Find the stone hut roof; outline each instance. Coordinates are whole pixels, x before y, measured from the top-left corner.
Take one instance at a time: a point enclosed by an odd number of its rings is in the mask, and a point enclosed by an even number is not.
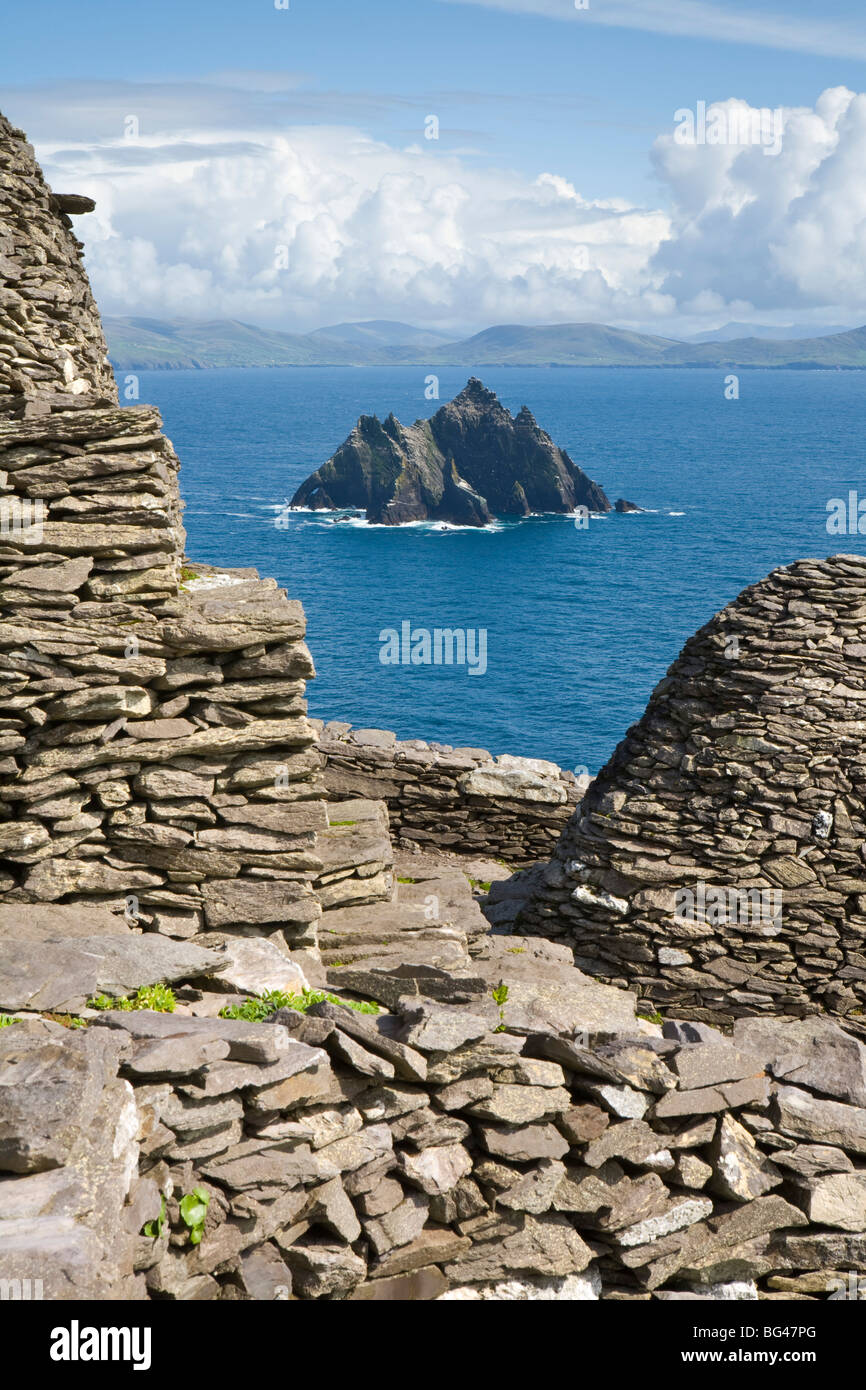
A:
[[[712,1020],[765,1011],[807,1013],[823,1009],[847,1015],[856,1028],[866,997],[866,743],[866,557],[839,554],[826,560],[804,560],[777,570],[745,591],[694,635],[652,695],[642,719],[629,730],[575,812],[523,920],[536,931],[561,936],[573,944],[582,969],[640,987],[649,1004]]]
[[[108,360],[106,343],[82,261],[82,245],[75,236],[66,210],[85,211],[92,206],[89,199],[57,195],[48,188],[27,138],[0,114],[0,415],[32,416],[84,406],[117,403],[117,390]]]

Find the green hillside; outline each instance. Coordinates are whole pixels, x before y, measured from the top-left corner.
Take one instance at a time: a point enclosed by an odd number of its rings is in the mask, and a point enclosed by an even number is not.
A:
[[[476,370],[492,366],[608,366],[705,367],[723,370],[742,368],[866,368],[866,327],[821,337],[783,340],[749,337],[736,340],[691,343],[590,323],[539,326],[499,325],[457,342],[441,342],[438,335],[384,321],[334,327],[307,334],[294,334],[260,328],[234,320],[190,321],[129,317],[104,320],[111,359],[117,371],[186,368],[415,364],[423,367],[458,366]],[[393,342],[403,330],[414,339],[402,345]]]

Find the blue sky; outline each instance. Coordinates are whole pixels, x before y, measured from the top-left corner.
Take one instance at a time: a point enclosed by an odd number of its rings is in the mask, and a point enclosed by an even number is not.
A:
[[[406,151],[416,149],[417,177],[428,180],[464,190],[468,204],[520,205],[519,232],[525,245],[535,220],[522,193],[541,177],[560,181],[584,202],[630,210],[619,240],[626,249],[640,239],[650,260],[659,247],[658,217],[673,217],[683,246],[691,193],[707,183],[709,163],[684,174],[669,152],[652,148],[670,135],[676,109],[737,98],[755,107],[812,110],[826,89],[866,90],[866,18],[856,0],[789,0],[784,9],[702,0],[590,0],[589,10],[575,10],[574,0],[290,0],[290,10],[277,10],[272,0],[152,0],[145,6],[99,0],[47,1],[3,15],[4,45],[0,61],[0,106],[31,133],[56,183],[56,171],[110,188],[111,223],[80,225],[94,244],[93,276],[120,313],[118,242],[135,240],[129,217],[147,203],[140,188],[125,211],[122,194],[146,162],[156,178],[193,146],[210,148],[211,214],[220,223],[215,161],[237,158],[239,185],[244,185],[244,160],[260,166],[269,143],[284,137],[306,146],[305,160],[332,163],[334,188],[350,177],[344,156],[357,140],[393,153],[393,175],[379,167],[379,183],[351,206],[351,225],[332,226],[325,187],[299,197],[283,155],[271,175],[286,189],[288,202],[263,208],[263,220],[295,248],[298,274],[312,239],[331,237],[333,268],[380,223],[384,188],[409,177]],[[696,326],[751,309],[756,320],[860,313],[830,284],[781,285],[791,267],[777,266],[763,304],[753,299],[763,271],[713,287],[710,316],[696,312],[696,295],[670,302],[670,274],[656,278],[660,301],[623,285],[638,273],[625,249],[611,261],[592,263],[612,293],[591,285],[573,304],[606,310],[617,321],[656,327],[693,320]],[[438,284],[429,284],[417,229],[412,247],[396,248],[406,315],[456,325],[460,302],[445,293],[461,279],[449,251],[437,264]],[[243,306],[238,284],[216,286],[217,268],[180,223],[173,253],[163,232],[142,225],[140,237],[156,246],[157,266],[188,267],[181,307],[195,307],[194,282],[227,310]],[[526,260],[484,267],[506,278],[505,302],[529,322],[554,315],[566,265],[551,250],[563,227],[545,210],[541,262],[557,260],[549,292],[519,291]],[[254,294],[247,316],[288,326],[315,326],[315,302],[304,303],[297,280],[290,294]],[[327,316],[344,307],[347,318],[374,315],[384,286],[361,286],[356,268],[341,292],[327,275]],[[713,199],[725,198],[733,223],[754,193],[755,175],[747,173],[738,191],[719,187],[698,212],[703,220],[714,215]],[[139,114],[143,144],[122,166],[114,146],[128,112]],[[468,270],[494,233],[475,218],[459,232]],[[809,190],[789,181],[784,209],[777,204],[760,225],[766,231]],[[235,254],[249,267],[248,235],[234,227]],[[439,141],[424,141],[424,119],[431,112],[439,118]],[[860,215],[855,209],[845,246],[861,247]],[[815,237],[814,220],[792,230],[792,244]],[[402,296],[391,273],[387,312],[399,311]],[[469,328],[497,297],[492,291],[473,307]],[[406,254],[418,265],[421,278],[408,272]],[[199,201],[188,216],[209,216]],[[148,307],[130,296],[130,311]]]

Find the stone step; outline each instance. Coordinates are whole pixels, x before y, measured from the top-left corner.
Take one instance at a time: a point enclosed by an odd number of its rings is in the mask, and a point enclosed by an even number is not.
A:
[[[393,855],[388,826],[388,812],[384,802],[357,799],[327,806],[329,827],[317,835],[317,852],[323,865],[313,887],[325,911],[348,906],[390,901],[394,892]]]
[[[389,947],[388,953],[376,953],[360,954],[350,961],[346,953],[340,954],[338,966],[331,964],[326,967],[327,984],[332,989],[344,989],[350,992],[357,992],[350,981],[353,970],[371,968],[388,970],[414,966],[435,967],[439,970],[460,975],[469,974],[471,963],[459,941],[442,937],[439,941],[419,941],[412,943],[408,939],[398,952]],[[406,992],[415,992],[408,984]]]
[[[471,896],[463,891],[465,885],[459,885],[448,879],[432,879],[422,883],[398,883],[396,900],[334,909],[324,912],[319,928],[319,940],[323,960],[326,964],[416,950],[421,942],[427,947],[441,947],[451,960],[457,951],[461,960],[468,960],[468,941],[486,928],[486,924]]]
[[[442,872],[436,877],[419,878],[409,882],[406,874],[398,874],[397,891],[398,901],[408,906],[420,907],[429,915],[435,913],[439,920],[456,926],[470,938],[487,934],[490,929],[478,901],[466,876],[458,870]]]

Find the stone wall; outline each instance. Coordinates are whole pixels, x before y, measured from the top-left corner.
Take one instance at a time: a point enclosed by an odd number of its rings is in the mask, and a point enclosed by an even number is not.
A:
[[[94,205],[87,199],[53,194],[45,182],[26,137],[0,114],[0,413],[32,417],[83,404],[116,404],[117,392],[99,317],[82,264],[82,246],[73,233],[68,211],[86,211]]]
[[[823,1009],[846,1017],[850,1029],[866,1032],[866,836],[863,713],[866,696],[866,559],[842,555],[823,561],[801,560],[749,588],[692,637],[574,814],[521,920],[521,928],[569,942],[582,969],[640,990],[650,1004],[711,1021],[760,1013],[810,1014]]]
[[[118,407],[99,322],[64,205],[46,186],[22,135],[0,119],[0,265],[4,287],[0,305],[0,754],[0,903],[90,903],[123,913],[143,928],[182,938],[204,929],[271,935],[284,951],[316,951],[316,922],[321,911],[312,886],[323,865],[316,853],[316,830],[326,825],[314,730],[305,718],[304,681],[314,674],[301,606],[254,572],[185,566],[177,458],[153,407]]]
[[[457,1300],[863,1297],[866,1285],[866,1049],[830,1021],[742,1020],[729,1040],[702,1025],[654,1025],[621,1013],[600,1025],[589,1013],[583,1031],[530,1031],[518,1005],[497,1009],[483,980],[423,969],[365,971],[366,991],[386,1006],[377,1016],[322,1002],[303,1014],[283,1009],[267,1022],[247,1023],[212,1016],[226,995],[179,987],[186,1016],[112,1011],[94,1018],[82,1034],[38,1018],[0,1031],[0,1067],[6,1096],[0,1130],[0,1278],[45,1278],[45,1295],[172,1299]],[[179,1204],[196,1190],[207,1199],[202,1239],[193,1244]],[[81,1216],[83,1185],[93,1167],[102,1174],[98,1214]],[[213,962],[187,960],[187,969],[211,971]],[[119,1139],[108,1153],[105,1128]]]
[[[324,759],[324,779],[328,798],[338,800],[361,795],[387,802],[393,835],[408,844],[472,856],[504,859],[510,866],[521,867],[549,857],[583,790],[573,774],[548,761],[503,755],[497,758],[482,749],[452,747],[420,740],[398,741],[392,731],[353,728],[348,724],[332,720],[320,728],[319,749]]]

